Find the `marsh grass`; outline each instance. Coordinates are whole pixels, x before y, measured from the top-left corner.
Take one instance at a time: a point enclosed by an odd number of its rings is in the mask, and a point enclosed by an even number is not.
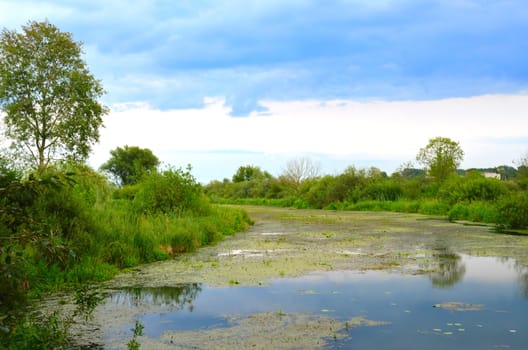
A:
[[[392,201],[386,200],[361,200],[357,202],[340,201],[331,203],[322,209],[328,210],[351,211],[394,212],[423,214],[428,215],[443,216],[452,221],[466,221],[497,224],[505,221],[504,227],[510,227],[509,223],[513,222],[514,226],[527,225],[524,222],[523,209],[515,208],[510,202],[519,203],[519,200],[509,202],[505,199],[498,201],[486,201],[482,200],[457,202],[453,204],[441,199],[431,198],[423,198],[414,200],[408,199],[400,199]],[[215,198],[215,202],[242,205],[257,205],[278,207],[282,208],[286,207],[290,207],[298,209],[316,209],[310,207],[307,203],[301,200],[291,201],[293,200],[248,198],[246,199],[237,199],[233,200],[225,199],[219,200]],[[523,222],[518,225],[517,222]]]
[[[227,235],[246,230],[252,221],[242,209],[212,205],[188,170],[184,171],[170,169],[160,174],[154,174],[143,183],[136,184],[127,196],[114,196],[115,191],[103,176],[86,167],[55,168],[46,173],[32,175],[27,179],[13,179],[4,188],[0,188],[0,240],[0,315],[8,315],[0,318],[0,349],[27,334],[28,338],[51,336],[40,348],[55,348],[54,339],[60,336],[57,327],[49,323],[48,331],[39,324],[28,323],[23,311],[28,299],[35,298],[50,292],[77,288],[87,283],[109,280],[121,269],[170,258],[176,254],[193,251],[200,247],[214,243]]]

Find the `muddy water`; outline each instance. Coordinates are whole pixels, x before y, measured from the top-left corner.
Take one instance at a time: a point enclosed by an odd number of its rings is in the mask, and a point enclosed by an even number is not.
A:
[[[220,349],[245,348],[268,349],[317,349],[321,348],[394,349],[431,348],[435,349],[522,348],[528,341],[528,271],[528,237],[498,235],[489,227],[449,223],[442,219],[407,214],[310,211],[246,207],[257,223],[249,232],[236,235],[218,244],[167,262],[148,265],[123,274],[105,286],[106,301],[95,310],[94,320],[77,328],[79,344],[90,342],[109,349],[125,349],[132,336],[130,330],[137,319],[145,326],[144,335],[137,339],[143,349]]]

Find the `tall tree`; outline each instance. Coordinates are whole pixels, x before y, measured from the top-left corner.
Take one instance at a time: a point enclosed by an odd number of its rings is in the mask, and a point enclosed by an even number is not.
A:
[[[459,143],[445,137],[437,137],[430,140],[426,147],[421,148],[416,158],[418,162],[424,165],[428,174],[440,182],[446,179],[450,175],[456,172],[457,169],[463,159],[464,153],[459,144]]]
[[[71,33],[63,32],[48,22],[37,22],[33,21],[22,27],[22,33],[3,29],[0,39],[0,107],[5,113],[6,136],[14,141],[12,146],[32,167],[42,170],[55,160],[73,160],[84,161],[88,156],[92,145],[99,140],[99,129],[103,124],[102,117],[109,110],[97,100],[104,94],[101,83],[92,76],[82,58],[82,44],[73,40]]]
[[[111,157],[108,161],[101,166],[100,169],[112,175],[116,183],[121,186],[133,184],[140,180],[142,176],[155,171],[160,162],[158,158],[154,155],[150,149],[145,149],[134,146],[125,145],[123,148],[118,147],[114,150],[110,151]]]
[[[289,181],[296,186],[298,186],[304,181],[308,179],[317,177],[320,173],[320,164],[313,162],[309,157],[299,157],[291,160],[287,162],[286,167],[283,172],[283,177]]]

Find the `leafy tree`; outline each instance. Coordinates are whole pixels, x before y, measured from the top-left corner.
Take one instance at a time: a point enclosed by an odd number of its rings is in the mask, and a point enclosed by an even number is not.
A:
[[[459,143],[444,137],[435,137],[437,138],[430,139],[428,145],[420,150],[416,158],[418,162],[424,165],[429,175],[436,179],[439,183],[448,178],[451,174],[455,173],[463,158],[464,153],[459,144]]]
[[[236,183],[237,182],[251,181],[256,180],[270,179],[273,177],[269,173],[260,169],[260,167],[256,166],[246,165],[248,166],[241,166],[233,176],[232,181]]]
[[[108,161],[101,166],[100,170],[104,171],[112,175],[117,184],[121,186],[129,185],[137,183],[144,175],[154,172],[159,164],[159,159],[154,155],[150,149],[145,149],[134,146],[125,145],[123,148],[118,147],[114,150],[110,151],[111,157]]]
[[[5,29],[1,32],[0,43],[0,107],[5,114],[6,136],[14,141],[12,147],[33,167],[42,172],[52,161],[60,159],[84,160],[88,157],[91,147],[99,138],[99,129],[103,124],[102,117],[109,110],[97,101],[104,93],[101,83],[92,76],[82,58],[82,44],[73,40],[71,33],[63,32],[48,22],[37,22],[33,21],[22,27],[22,33]]]

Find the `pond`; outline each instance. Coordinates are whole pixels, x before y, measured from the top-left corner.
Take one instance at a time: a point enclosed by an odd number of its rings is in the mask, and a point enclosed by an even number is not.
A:
[[[274,278],[259,286],[238,285],[235,280],[228,286],[211,286],[201,283],[180,284],[167,287],[136,287],[115,289],[111,291],[103,306],[106,311],[111,310],[117,316],[104,327],[103,338],[107,349],[123,349],[132,335],[131,329],[137,319],[144,327],[144,336],[137,338],[143,349],[198,349],[265,348],[284,349],[495,349],[525,349],[528,342],[528,270],[510,258],[480,257],[440,250],[434,254],[439,266],[436,270],[412,275],[387,271],[365,271],[343,270],[310,273],[299,277]]]

